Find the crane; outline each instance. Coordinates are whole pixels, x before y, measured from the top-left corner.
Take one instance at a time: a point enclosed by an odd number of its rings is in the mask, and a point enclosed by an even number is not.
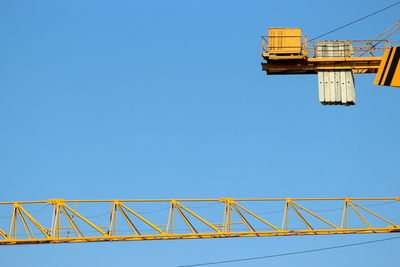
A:
[[[379,85],[400,87],[400,42],[387,40],[400,29],[400,21],[399,21],[371,40],[335,41],[308,41],[307,37],[302,34],[302,28],[270,28],[267,36],[262,36],[262,49],[261,54],[264,60],[261,65],[263,70],[269,75],[302,74],[318,74],[319,101],[324,105],[354,105],[356,101],[354,79],[353,74],[361,74],[376,73],[374,84]]]
[[[388,197],[384,198],[313,198],[237,199],[231,198],[209,199],[173,199],[77,200],[52,199],[41,201],[26,201],[0,202],[0,245],[125,241],[247,237],[350,234],[385,233],[400,233],[400,197]],[[268,36],[262,38],[262,55],[266,62],[262,63],[262,69],[269,74],[318,74],[320,98],[322,104],[355,105],[353,74],[377,73],[375,84],[390,86],[400,86],[400,47],[386,39],[400,29],[400,21],[375,38],[367,41],[307,41],[299,29],[271,28]]]
[[[235,199],[231,198],[211,199],[110,200],[72,200],[54,199],[38,201],[0,202],[0,245],[91,242],[184,239],[213,238],[315,235],[378,233],[400,233],[400,197],[389,197],[387,198],[291,198],[269,199]]]

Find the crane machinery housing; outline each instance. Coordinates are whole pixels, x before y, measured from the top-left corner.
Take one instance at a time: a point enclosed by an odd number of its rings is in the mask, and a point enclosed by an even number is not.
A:
[[[319,101],[325,105],[354,105],[356,101],[354,79],[353,74],[377,73],[373,84],[378,85],[400,87],[400,41],[391,41],[387,39],[400,29],[400,21],[371,40],[335,41],[308,41],[300,28],[269,28],[267,36],[262,36],[262,57],[266,61],[262,63],[262,70],[271,75],[296,74],[318,74]]]

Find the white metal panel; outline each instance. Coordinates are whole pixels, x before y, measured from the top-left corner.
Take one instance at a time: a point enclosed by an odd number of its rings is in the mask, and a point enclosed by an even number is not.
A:
[[[325,98],[325,89],[326,87],[324,85],[324,72],[318,72],[318,84],[319,96],[319,100],[322,104],[323,103],[326,101]]]
[[[340,82],[341,98],[341,102],[342,104],[346,104],[347,102],[347,89],[346,76],[346,72],[344,70],[340,70],[339,72],[340,78]]]
[[[352,72],[353,71],[347,71],[346,74],[347,93],[347,102],[352,102],[354,105],[356,101],[355,92],[354,76]]]
[[[333,105],[355,105],[355,93],[354,78],[352,70],[324,70],[318,72],[318,83],[319,99],[322,104]],[[346,41],[325,41],[321,42],[318,42],[316,47],[317,57],[338,57],[351,56],[352,51],[352,47],[350,43]]]

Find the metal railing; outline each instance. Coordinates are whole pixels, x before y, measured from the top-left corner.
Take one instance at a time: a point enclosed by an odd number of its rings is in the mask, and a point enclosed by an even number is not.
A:
[[[297,50],[301,51],[300,54],[310,58],[315,58],[321,56],[320,49],[317,47],[322,45],[325,47],[324,52],[334,51],[336,56],[335,57],[342,54],[342,56],[351,57],[382,57],[385,51],[391,47],[400,45],[400,41],[389,41],[385,39],[379,40],[364,40],[342,41],[307,41],[306,38],[301,46],[295,46],[297,47],[289,46],[269,46],[268,36],[262,36],[261,55],[269,54],[271,49],[275,52],[280,49],[283,51],[291,49]],[[347,45],[342,45],[341,47],[336,44],[343,43],[344,42],[349,44]],[[274,54],[279,55],[280,53]]]

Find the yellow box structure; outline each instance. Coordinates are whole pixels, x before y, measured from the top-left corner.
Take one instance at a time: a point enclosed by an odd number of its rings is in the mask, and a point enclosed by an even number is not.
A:
[[[268,52],[270,56],[297,56],[302,55],[302,30],[299,28],[270,28],[268,31]]]
[[[400,87],[400,46],[396,46],[391,48],[386,51],[383,57],[376,76],[374,82],[375,85],[392,86],[396,87]]]

